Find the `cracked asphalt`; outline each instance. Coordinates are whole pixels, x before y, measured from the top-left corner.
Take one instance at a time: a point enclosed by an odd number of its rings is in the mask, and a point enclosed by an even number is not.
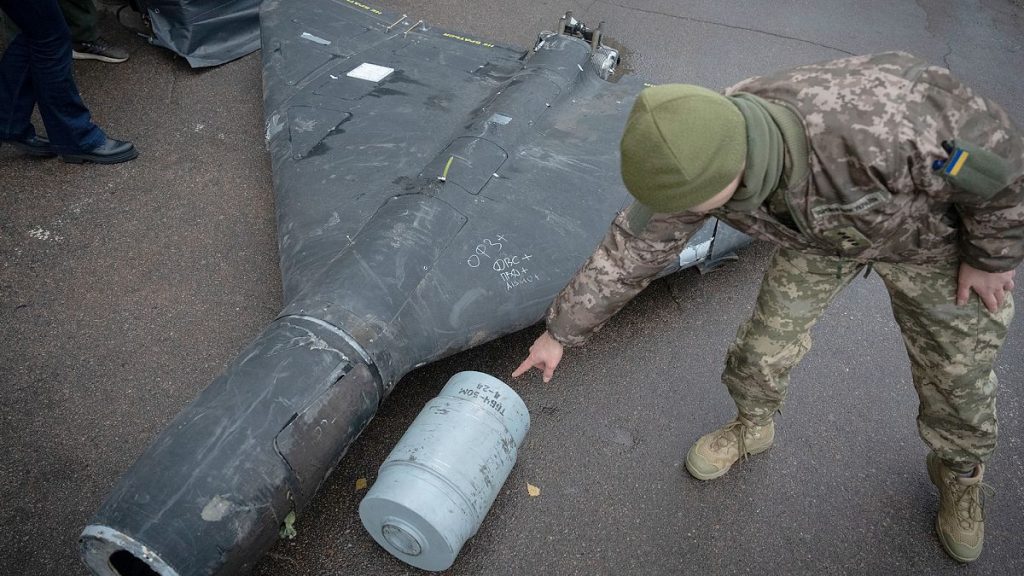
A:
[[[711,483],[688,478],[680,463],[691,441],[732,417],[734,408],[718,378],[726,348],[750,309],[771,247],[754,243],[736,262],[703,277],[691,269],[655,282],[584,348],[571,350],[551,385],[532,374],[517,384],[534,422],[511,476],[477,535],[468,542],[449,574],[1024,574],[1024,391],[1024,323],[1014,324],[996,369],[1003,385],[1000,395],[1001,440],[985,479],[997,492],[987,508],[987,548],[980,561],[964,568],[945,556],[932,529],[938,500],[924,469],[925,448],[915,433],[916,405],[906,355],[878,278],[859,279],[836,301],[815,330],[815,347],[796,371],[774,448]],[[120,27],[107,14],[100,23],[106,36],[129,47],[133,56],[126,64],[75,63],[79,85],[98,122],[114,136],[135,140],[143,155],[131,164],[100,168],[26,159],[0,146],[0,439],[7,455],[0,463],[0,575],[83,575],[75,539],[109,490],[151,440],[276,314],[281,304],[273,200],[263,132],[259,54],[201,72]],[[710,0],[524,1],[383,0],[371,5],[496,42],[526,46],[568,9],[589,24],[604,20],[608,36],[623,48],[624,68],[653,82],[683,81],[720,88],[751,75],[845,55],[900,49],[945,65],[1024,124],[1024,7],[1020,0],[919,0],[728,3]],[[370,478],[419,410],[456,371],[477,369],[506,379],[541,329],[539,325],[408,374],[297,524],[298,537],[277,544],[254,571],[258,575],[415,574],[377,546],[358,523],[356,479]],[[528,496],[526,483],[541,487],[540,497]]]

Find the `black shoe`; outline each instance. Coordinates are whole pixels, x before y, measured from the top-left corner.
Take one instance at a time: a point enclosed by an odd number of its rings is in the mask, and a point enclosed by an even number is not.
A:
[[[118,140],[107,138],[105,142],[99,146],[87,152],[71,154],[62,154],[63,162],[79,164],[84,163],[109,164],[114,164],[128,161],[138,157],[138,151],[131,142]]]
[[[109,63],[120,63],[126,61],[129,56],[128,51],[123,48],[106,43],[102,38],[98,38],[94,41],[90,42],[77,42],[73,43],[73,50],[72,54],[73,58],[78,60],[91,59]]]
[[[45,137],[37,136],[33,136],[29,138],[21,140],[7,140],[3,141],[25,154],[36,157],[43,158],[50,158],[57,155],[52,149],[49,142]]]

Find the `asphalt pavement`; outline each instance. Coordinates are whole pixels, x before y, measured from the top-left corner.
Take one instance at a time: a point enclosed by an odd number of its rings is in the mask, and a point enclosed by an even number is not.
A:
[[[739,260],[704,276],[691,269],[655,282],[584,348],[570,350],[550,385],[531,374],[515,384],[532,412],[532,427],[515,468],[477,535],[469,541],[448,574],[1024,574],[1024,353],[1024,322],[1014,325],[995,369],[1000,378],[1000,446],[985,476],[997,494],[988,502],[986,553],[966,568],[945,556],[932,529],[938,498],[924,468],[925,451],[915,428],[916,403],[907,358],[882,285],[875,276],[853,282],[814,329],[815,346],[795,373],[773,449],[740,465],[722,479],[706,483],[690,479],[680,463],[691,442],[734,416],[734,408],[718,378],[726,348],[751,308],[771,247],[758,243],[740,253]],[[79,86],[98,123],[113,136],[133,140],[142,153],[137,161],[115,166],[82,166],[28,159],[0,146],[0,440],[6,456],[0,462],[0,575],[85,575],[76,550],[77,535],[117,480],[156,435],[279,312],[280,292],[273,197],[264,134],[259,53],[201,72],[116,24],[108,13],[100,23],[106,36],[132,51],[126,64],[75,63]],[[655,82],[682,81],[720,88],[751,75],[851,54],[900,49],[949,67],[982,94],[1000,102],[1024,126],[1024,6],[1011,0],[918,0],[741,2],[657,0],[419,2],[386,0],[366,3],[452,30],[524,47],[568,9],[589,24],[605,20],[606,34],[622,49],[624,69]],[[254,571],[258,575],[417,574],[379,548],[359,524],[357,479],[369,480],[422,406],[459,370],[480,370],[506,379],[542,328],[536,326],[422,368],[406,376],[296,525],[297,538],[279,542]]]

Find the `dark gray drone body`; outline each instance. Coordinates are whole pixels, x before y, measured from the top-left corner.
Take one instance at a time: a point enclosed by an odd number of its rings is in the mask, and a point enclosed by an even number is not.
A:
[[[411,369],[536,323],[559,290],[592,252],[616,212],[629,202],[619,174],[618,140],[633,100],[644,84],[634,79],[606,80],[617,55],[600,45],[600,36],[568,20],[526,52],[433,28],[348,0],[267,1],[261,9],[267,143],[272,157],[284,299],[282,314],[161,434],[120,481],[82,536],[82,554],[95,573],[105,576],[245,573],[273,543],[289,513],[300,513],[396,384]],[[714,262],[747,241],[746,237],[712,220],[681,255],[680,265]]]

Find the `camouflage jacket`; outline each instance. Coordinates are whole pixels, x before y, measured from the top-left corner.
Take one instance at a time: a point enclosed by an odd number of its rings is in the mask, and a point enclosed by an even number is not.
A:
[[[994,272],[1014,269],[1024,257],[1024,138],[1001,107],[979,96],[945,70],[903,53],[884,53],[806,66],[768,76],[748,79],[726,90],[726,94],[743,91],[789,107],[803,119],[809,152],[809,166],[801,180],[787,183],[754,213],[741,213],[721,208],[710,213],[751,236],[799,250],[865,262],[876,261],[924,263],[960,259],[981,270]],[[691,213],[657,214],[638,225],[628,209],[617,216],[599,247],[554,301],[547,314],[548,332],[565,345],[579,345],[672,262],[706,217]],[[1001,157],[1005,183],[979,191],[933,168],[933,162],[950,157],[940,144],[947,140],[970,142]],[[784,223],[778,218],[779,206],[791,222]]]

